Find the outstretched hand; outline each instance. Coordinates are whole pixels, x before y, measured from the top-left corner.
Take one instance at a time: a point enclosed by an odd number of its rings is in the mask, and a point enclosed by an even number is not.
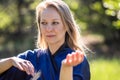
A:
[[[62,61],[62,65],[67,66],[75,66],[81,63],[84,59],[84,54],[80,51],[75,51],[77,52],[72,52],[72,53],[67,55],[66,58]]]
[[[32,75],[33,77],[34,73],[34,68],[31,62],[30,61],[19,58],[15,57],[12,57],[11,60],[13,66],[21,70],[26,72],[28,75]]]

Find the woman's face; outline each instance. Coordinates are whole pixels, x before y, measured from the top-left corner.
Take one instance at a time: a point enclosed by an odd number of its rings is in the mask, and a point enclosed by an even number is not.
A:
[[[65,39],[65,36],[66,30],[64,26],[61,18],[59,14],[55,8],[51,7],[47,8],[46,9],[42,11],[41,16],[41,20],[40,25],[42,36],[47,43],[49,45],[56,44],[56,45],[60,43],[62,43],[60,44],[64,43]]]

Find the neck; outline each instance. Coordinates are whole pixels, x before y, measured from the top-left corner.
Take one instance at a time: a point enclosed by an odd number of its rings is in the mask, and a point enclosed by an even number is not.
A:
[[[56,53],[55,52],[61,47],[61,44],[62,46],[64,42],[60,43],[50,44],[48,45],[50,50],[50,51],[52,55]]]

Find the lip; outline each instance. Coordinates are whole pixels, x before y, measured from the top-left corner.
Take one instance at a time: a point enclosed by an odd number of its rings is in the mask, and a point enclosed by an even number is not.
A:
[[[46,35],[46,37],[54,37],[56,35]]]

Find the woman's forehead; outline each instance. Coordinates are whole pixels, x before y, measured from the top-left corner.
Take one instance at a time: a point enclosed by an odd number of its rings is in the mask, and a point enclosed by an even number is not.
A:
[[[41,18],[44,19],[53,19],[58,20],[56,19],[61,19],[60,15],[56,9],[52,7],[49,7],[45,9],[41,12]]]

